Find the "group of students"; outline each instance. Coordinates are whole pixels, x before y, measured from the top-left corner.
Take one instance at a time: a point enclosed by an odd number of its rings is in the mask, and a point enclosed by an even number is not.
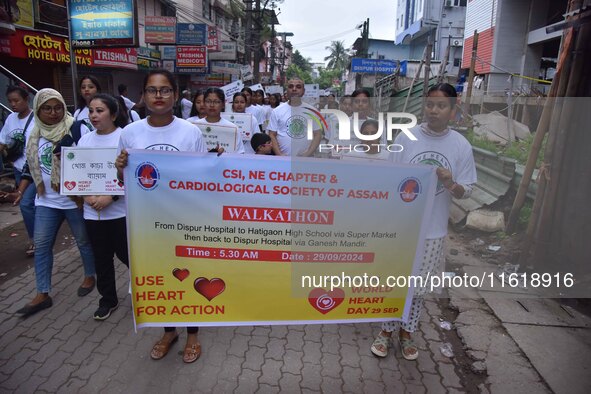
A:
[[[52,306],[51,292],[52,252],[58,230],[64,219],[68,221],[81,255],[84,268],[84,281],[77,290],[80,297],[89,294],[96,285],[101,297],[94,319],[105,320],[119,305],[115,282],[114,255],[128,267],[128,256],[124,197],[106,196],[65,197],[59,194],[60,178],[60,149],[65,137],[71,136],[77,118],[89,119],[89,127],[82,125],[77,147],[119,147],[119,153],[115,162],[118,180],[125,182],[123,172],[128,163],[128,149],[147,149],[186,152],[208,152],[200,128],[207,125],[226,125],[230,122],[220,117],[226,102],[222,89],[210,88],[193,96],[191,115],[187,120],[174,116],[174,109],[178,96],[178,85],[173,75],[165,70],[153,70],[145,77],[143,85],[143,102],[149,114],[146,118],[130,122],[125,105],[110,95],[101,93],[91,76],[81,80],[80,91],[85,105],[71,116],[60,93],[52,89],[42,89],[35,95],[32,112],[16,96],[26,101],[26,92],[15,88],[7,93],[14,98],[14,117],[22,124],[31,116],[30,126],[23,126],[26,143],[26,159],[15,165],[17,192],[0,195],[22,205],[31,198],[34,203],[32,216],[24,221],[32,223],[29,234],[35,245],[35,267],[37,295],[16,313],[30,315]],[[403,146],[404,151],[390,156],[393,162],[436,166],[438,181],[434,209],[427,232],[420,272],[424,276],[435,274],[443,269],[443,241],[447,232],[447,222],[451,198],[468,198],[477,179],[470,143],[447,125],[454,117],[456,96],[455,88],[447,84],[438,84],[430,89],[425,101],[425,122],[411,129],[419,141],[411,141],[401,133],[394,142]],[[297,79],[287,82],[288,102],[280,104],[271,111],[266,133],[255,133],[251,142],[260,136],[264,142],[259,145],[252,144],[253,153],[287,155],[285,138],[297,139],[289,128],[297,109],[306,105],[301,100],[304,90],[303,81]],[[413,360],[418,357],[418,349],[411,338],[411,333],[417,330],[424,292],[419,288],[413,299],[409,319],[403,323],[384,323],[370,350],[376,356],[385,357],[392,342],[392,331],[399,329],[398,339],[404,359]],[[359,89],[350,97],[341,98],[338,108],[349,115],[356,111],[362,133],[371,134],[378,130],[379,123],[372,117],[369,92]],[[150,351],[151,359],[159,360],[166,355],[179,336],[176,327],[166,327],[162,336]],[[188,363],[196,361],[201,353],[197,327],[188,327],[183,360]],[[248,112],[251,92],[247,90],[236,94],[232,97],[232,110],[237,113]],[[319,134],[300,153],[311,155],[320,139],[327,136]],[[244,143],[240,137],[236,142],[236,153],[245,153]],[[5,142],[5,127],[16,119],[10,119],[0,133]],[[224,149],[217,147],[208,151],[219,155]]]

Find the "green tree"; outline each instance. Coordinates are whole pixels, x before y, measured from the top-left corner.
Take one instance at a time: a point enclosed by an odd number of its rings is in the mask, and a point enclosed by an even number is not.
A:
[[[332,41],[330,46],[324,48],[329,51],[329,55],[323,59],[328,62],[327,68],[333,70],[341,70],[341,71],[347,67],[349,59],[349,56],[344,46],[344,41]]]
[[[312,83],[312,78],[310,73],[303,70],[297,65],[296,64],[292,64],[287,68],[286,73],[287,80],[296,77],[302,80],[307,84]]]
[[[299,67],[299,69],[309,74],[312,72],[312,68],[310,60],[309,59],[311,58],[305,58],[297,49],[293,52],[291,60],[291,64]]]
[[[322,89],[333,88],[333,81],[336,79],[340,80],[342,71],[337,69],[330,70],[326,69],[319,69],[319,77],[313,82],[319,84],[319,88]]]

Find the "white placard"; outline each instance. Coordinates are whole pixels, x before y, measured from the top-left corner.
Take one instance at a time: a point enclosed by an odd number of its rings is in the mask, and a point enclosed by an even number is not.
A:
[[[238,80],[236,81],[231,83],[223,86],[221,88],[224,92],[226,100],[226,103],[231,103],[234,94],[241,91],[244,86],[242,80]]]
[[[117,148],[89,148],[63,147],[61,155],[61,179],[60,194],[65,195],[124,195],[124,187],[117,179],[117,171],[115,165],[115,160],[117,156]]]
[[[221,114],[221,117],[231,122],[237,126],[242,136],[242,141],[250,141],[254,132],[252,129],[252,114],[248,113],[237,113],[227,112]]]
[[[243,81],[247,81],[252,80],[254,76],[253,73],[252,67],[249,65],[242,65],[240,69],[241,73],[241,77]]]
[[[257,91],[258,90],[264,90],[264,88],[262,84],[259,83],[254,85],[249,86],[253,93]]]
[[[226,153],[232,153],[236,151],[236,136],[238,132],[238,128],[234,127],[194,123],[198,126],[202,133],[206,145],[207,151],[219,147],[224,148]]]
[[[279,94],[283,95],[284,91],[282,86],[280,85],[270,85],[265,88],[265,90],[268,95],[271,94],[279,93]]]

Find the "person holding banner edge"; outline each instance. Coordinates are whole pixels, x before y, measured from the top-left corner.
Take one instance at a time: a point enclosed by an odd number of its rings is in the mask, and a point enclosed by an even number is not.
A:
[[[119,260],[129,268],[128,256],[126,222],[126,211],[124,197],[105,195],[90,195],[84,197],[84,217],[87,231],[95,258],[95,265],[97,277],[97,289],[101,297],[98,308],[93,315],[94,320],[106,320],[119,305],[116,288],[115,271],[113,257],[117,256]],[[88,107],[90,120],[95,128],[93,132],[85,134],[78,143],[78,147],[97,148],[117,148],[122,130],[129,123],[126,114],[127,110],[123,101],[106,94],[97,94],[90,102]]]
[[[128,154],[127,149],[140,149],[165,150],[181,152],[206,152],[205,143],[200,129],[195,125],[185,120],[173,116],[173,107],[178,98],[178,86],[171,72],[161,69],[157,69],[149,72],[144,80],[143,87],[145,103],[151,114],[147,118],[129,125],[122,131],[119,146],[121,152],[116,159],[117,174],[119,180],[123,182],[123,170],[128,164]],[[150,353],[150,357],[155,360],[159,360],[165,357],[173,344],[177,341],[179,335],[175,327],[165,327],[163,337],[155,343]],[[199,327],[187,327],[187,340],[183,354],[183,362],[190,363],[195,361],[201,356],[201,347],[197,336]]]
[[[84,281],[78,289],[78,296],[87,296],[95,288],[95,277],[94,256],[86,231],[82,209],[82,199],[75,197],[67,197],[59,194],[61,182],[60,175],[61,158],[59,153],[62,146],[71,146],[75,141],[71,133],[75,122],[67,111],[65,101],[59,92],[47,88],[39,91],[34,98],[33,106],[35,125],[30,134],[27,144],[27,159],[19,186],[19,200],[30,181],[35,184],[37,192],[34,230],[35,254],[35,271],[37,294],[32,301],[15,312],[26,317],[54,305],[49,294],[51,287],[51,279],[53,264],[53,249],[60,226],[66,219],[76,241],[81,256],[84,269]],[[88,129],[81,124],[80,134],[88,133]]]
[[[406,163],[435,166],[438,180],[432,214],[427,230],[425,242],[422,249],[422,259],[419,275],[424,278],[440,276],[444,266],[444,240],[447,233],[447,226],[452,198],[468,198],[472,191],[472,185],[476,183],[476,170],[470,143],[458,132],[448,127],[450,120],[454,118],[457,94],[452,85],[441,83],[430,88],[424,103],[424,114],[427,121],[410,129],[418,141],[412,141],[404,133],[400,133],[393,143],[402,145],[405,150],[392,154],[392,160],[396,163]],[[423,306],[423,297],[427,292],[429,285],[427,284],[414,290],[408,322],[383,322],[381,331],[371,345],[370,352],[379,357],[386,357],[392,340],[392,332],[399,329],[398,340],[403,358],[415,361],[418,357],[418,348],[410,337],[417,329]]]

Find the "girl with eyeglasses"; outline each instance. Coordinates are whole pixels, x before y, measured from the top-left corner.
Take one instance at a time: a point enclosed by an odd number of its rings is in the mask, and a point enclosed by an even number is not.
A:
[[[128,164],[128,156],[127,149],[139,149],[162,150],[178,152],[206,152],[201,130],[193,124],[185,120],[173,116],[173,107],[178,98],[178,86],[173,74],[166,70],[153,70],[144,79],[143,87],[145,104],[151,114],[147,118],[130,124],[122,131],[119,146],[121,152],[117,158],[116,163],[119,179],[123,181],[123,170]],[[175,327],[165,327],[163,336],[153,347],[150,353],[152,359],[159,360],[166,356],[172,346],[178,339],[179,335]],[[199,327],[187,327],[187,340],[183,354],[183,362],[190,363],[196,361],[201,353],[201,346],[197,337]]]
[[[88,76],[83,76],[80,80],[79,86],[78,107],[74,113],[74,120],[84,120],[88,128],[92,131],[93,127],[90,121],[89,116],[89,112],[88,105],[90,101],[97,93],[101,93],[101,87],[99,82],[97,78],[91,75],[86,75]]]
[[[53,264],[53,249],[59,228],[65,219],[68,223],[79,249],[84,269],[84,281],[78,289],[78,296],[85,296],[93,290],[95,285],[95,276],[94,255],[86,231],[82,208],[82,199],[73,196],[69,197],[59,194],[61,182],[60,175],[61,159],[59,149],[64,137],[71,137],[71,129],[74,119],[66,110],[66,104],[60,93],[52,89],[42,89],[36,94],[33,104],[35,123],[27,142],[27,160],[23,172],[23,178],[19,185],[19,198],[31,181],[35,184],[37,192],[34,230],[35,254],[35,271],[37,294],[32,301],[16,312],[25,316],[33,314],[52,306],[52,299],[49,295],[51,288],[51,279]],[[82,125],[80,134],[84,135],[90,131]]]
[[[222,89],[216,88],[210,88],[205,91],[205,96],[206,114],[205,118],[199,119],[195,123],[200,129],[205,130],[209,126],[223,126],[237,129],[233,123],[225,119],[221,118],[221,113],[224,109],[225,105],[225,95]],[[227,153],[245,153],[245,148],[240,133],[236,131],[235,136],[234,149],[227,149],[222,147]]]

